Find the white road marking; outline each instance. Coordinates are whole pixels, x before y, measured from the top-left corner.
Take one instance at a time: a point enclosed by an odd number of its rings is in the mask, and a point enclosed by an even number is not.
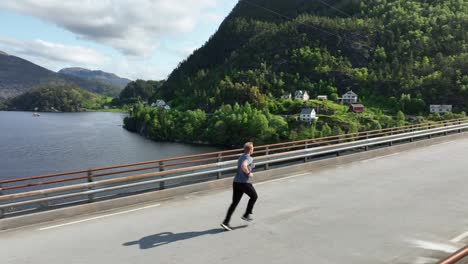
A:
[[[452,253],[458,250],[458,248],[452,245],[441,243],[432,242],[428,241],[418,240],[412,240],[411,242],[417,247],[429,250],[440,251],[448,253]]]
[[[468,238],[468,231],[456,237],[451,240],[450,241],[454,243],[458,243],[462,241],[463,239]]]
[[[152,205],[144,207],[134,209],[120,212],[116,213],[99,216],[81,220],[58,225],[51,226],[38,229],[40,231],[42,231],[60,227],[76,224],[89,221],[95,220],[108,217],[117,215],[124,214],[137,211],[155,207],[160,206],[160,204],[154,204],[156,205]]]
[[[258,183],[253,184],[254,186],[255,184],[255,186],[264,184],[269,183],[280,181],[288,179],[302,176],[310,174],[311,173],[301,173],[303,174],[294,175],[282,178],[266,181]]]

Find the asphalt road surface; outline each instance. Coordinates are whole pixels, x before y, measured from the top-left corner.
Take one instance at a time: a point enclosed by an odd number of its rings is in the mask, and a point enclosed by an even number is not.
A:
[[[15,264],[32,263],[36,264],[129,263],[175,263],[179,264],[260,263],[276,264],[293,263],[322,264],[432,263],[456,250],[466,243],[468,235],[468,138],[335,167],[312,173],[306,171],[293,177],[256,184],[259,197],[254,213],[254,222],[246,224],[240,217],[246,205],[247,197],[243,198],[231,222],[238,229],[225,233],[219,225],[225,214],[231,198],[231,190],[208,191],[174,199],[43,224],[0,233],[0,264]]]

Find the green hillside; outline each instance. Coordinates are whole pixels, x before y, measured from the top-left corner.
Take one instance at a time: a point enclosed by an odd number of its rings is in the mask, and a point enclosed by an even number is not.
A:
[[[468,2],[461,0],[378,0],[374,1],[352,0],[241,0],[210,39],[177,67],[151,99],[164,99],[172,107],[170,111],[138,104],[125,120],[125,127],[154,140],[200,142],[230,146],[241,146],[246,140],[262,144],[343,134],[465,116],[468,105],[468,55],[467,50]],[[364,113],[354,113],[336,100],[349,90],[356,92],[365,107]],[[328,101],[279,99],[282,95],[304,89],[313,99],[320,95],[327,95]],[[429,115],[429,104],[452,104],[454,113]],[[304,107],[316,108],[318,120],[310,122],[300,121],[299,114]]]
[[[60,73],[56,73],[19,57],[0,52],[0,99],[6,99],[14,97],[39,86],[73,86],[85,89],[89,91],[113,97],[118,95],[122,89],[110,83],[98,80],[99,79],[86,79],[75,76]]]
[[[173,72],[160,90],[158,96],[175,105],[188,109],[200,108],[211,112],[223,104],[237,102],[241,104],[248,102],[259,108],[263,108],[268,100],[298,89],[307,90],[313,96],[324,94],[332,98],[350,90],[357,92],[364,103],[395,113],[400,109],[408,114],[427,113],[429,104],[453,104],[455,111],[467,110],[468,106],[468,57],[467,52],[468,2],[461,0],[431,0],[427,1],[397,0],[366,1],[362,0],[319,0],[313,1],[265,0],[241,0],[216,32],[204,46],[197,50]]]
[[[72,112],[76,112],[94,109],[100,109],[108,101],[107,97],[90,92],[77,87],[65,86],[45,86],[43,87],[34,89],[11,99],[7,101],[8,109],[11,110],[34,111],[49,111]]]

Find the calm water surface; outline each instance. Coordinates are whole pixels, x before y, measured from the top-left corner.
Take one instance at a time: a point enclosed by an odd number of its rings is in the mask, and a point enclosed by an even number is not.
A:
[[[186,144],[153,142],[138,135],[127,131],[122,128],[124,114],[116,113],[41,113],[39,117],[33,117],[31,112],[0,112],[0,179],[6,179],[82,169],[106,166],[150,160],[220,150],[219,148]]]

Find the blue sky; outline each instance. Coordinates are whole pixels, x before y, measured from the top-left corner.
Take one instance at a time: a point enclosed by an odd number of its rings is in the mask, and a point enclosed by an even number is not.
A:
[[[195,49],[203,45],[216,30],[238,1],[234,0],[104,0],[97,1],[87,0],[72,0],[68,1],[58,0],[1,0],[0,5],[0,50],[23,58],[54,71],[67,67],[79,67],[102,70],[115,73],[120,76],[132,79],[163,79],[184,59]]]

